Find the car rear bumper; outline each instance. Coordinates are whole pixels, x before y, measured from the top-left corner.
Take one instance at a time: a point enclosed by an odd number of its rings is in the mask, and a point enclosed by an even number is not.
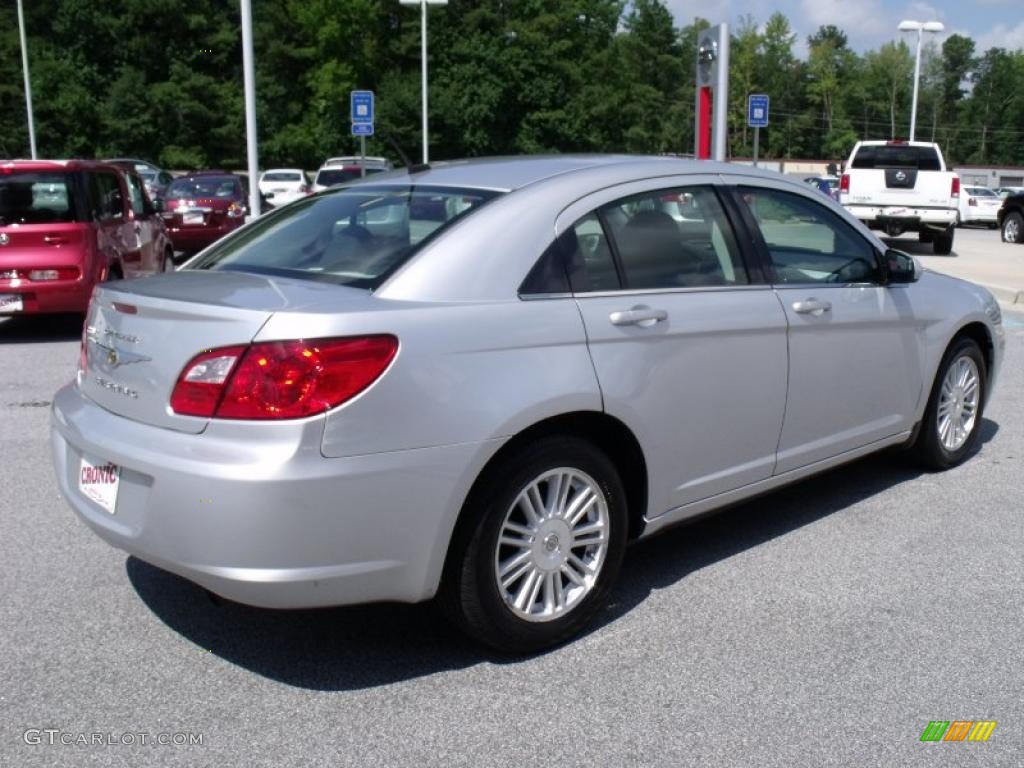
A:
[[[957,211],[953,209],[886,206],[846,205],[847,210],[857,218],[866,223],[882,226],[892,223],[897,223],[909,228],[921,225],[947,227],[955,223]]]
[[[998,209],[992,210],[982,210],[984,209],[972,210],[968,209],[966,213],[961,216],[961,221],[966,223],[969,222],[980,222],[994,224],[997,222],[998,214]]]
[[[82,394],[74,383],[57,392],[52,409],[51,448],[60,491],[78,516],[105,541],[148,562],[182,576],[226,598],[262,607],[295,608],[387,601],[414,602],[430,598],[436,590],[454,520],[475,473],[482,444],[467,444],[327,459],[320,452],[323,418],[276,424],[211,423],[203,434],[193,435],[143,424],[109,413]],[[95,462],[110,462],[122,468],[115,510],[112,515],[79,491],[79,476],[83,454]],[[239,431],[249,430],[249,439],[239,439]]]
[[[83,279],[46,282],[0,281],[0,295],[21,295],[23,307],[21,311],[12,313],[0,313],[0,316],[27,314],[76,313],[84,313],[87,309],[93,285]]]

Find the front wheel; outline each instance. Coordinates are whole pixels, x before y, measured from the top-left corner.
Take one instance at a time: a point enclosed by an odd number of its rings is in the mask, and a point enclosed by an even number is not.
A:
[[[913,449],[921,463],[930,469],[940,470],[950,468],[964,461],[976,442],[983,410],[987,372],[984,357],[977,343],[972,339],[964,337],[955,341],[945,355],[937,373],[919,435]]]
[[[1012,243],[1019,243],[1024,242],[1024,217],[1019,213],[1015,211],[1008,214],[1003,221],[1001,232],[1001,238],[1003,242]]]
[[[627,534],[626,496],[615,466],[603,452],[590,443],[571,436],[551,436],[525,446],[509,456],[487,477],[466,508],[471,527],[453,546],[440,597],[443,607],[470,636],[500,651],[515,654],[534,652],[559,643],[578,633],[604,604],[621,565]]]

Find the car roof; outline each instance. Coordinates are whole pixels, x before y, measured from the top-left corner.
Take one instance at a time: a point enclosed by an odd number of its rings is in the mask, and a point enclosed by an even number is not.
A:
[[[413,170],[403,168],[362,181],[360,185],[391,185],[397,183],[478,188],[510,192],[550,178],[576,173],[606,171],[610,184],[661,175],[724,173],[766,176],[772,178],[780,178],[777,174],[749,167],[669,156],[658,156],[598,154],[566,154],[499,157],[432,163],[427,167],[413,166]]]
[[[15,159],[0,163],[0,172],[17,170],[30,171],[68,171],[98,169],[113,170],[120,170],[119,168],[105,161],[74,159],[47,160]]]

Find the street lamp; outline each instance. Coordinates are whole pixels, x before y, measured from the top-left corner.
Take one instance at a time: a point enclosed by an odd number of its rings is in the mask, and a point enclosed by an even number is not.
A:
[[[448,0],[399,0],[402,5],[421,6],[421,33],[422,85],[422,123],[423,145],[422,155],[424,164],[429,163],[428,138],[428,104],[427,71],[428,66],[427,57],[427,5],[447,6]]]
[[[18,0],[17,7],[24,79],[25,95],[30,146],[31,159],[36,159],[37,155],[34,126],[30,79],[23,9],[21,0]]]
[[[919,74],[920,68],[922,40],[924,32],[938,33],[944,31],[944,26],[941,22],[935,21],[922,22],[910,20],[900,21],[898,28],[901,31],[918,31],[918,36],[914,75],[914,80],[912,104],[912,109],[909,140],[913,141],[915,137]]]

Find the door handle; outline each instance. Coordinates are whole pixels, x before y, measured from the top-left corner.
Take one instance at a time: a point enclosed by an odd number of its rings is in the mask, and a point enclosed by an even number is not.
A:
[[[830,312],[832,307],[831,302],[819,300],[813,297],[802,301],[794,302],[792,305],[793,310],[799,314],[810,314],[816,316],[820,316],[826,312]]]
[[[649,327],[667,319],[668,315],[666,310],[652,308],[640,305],[627,310],[612,312],[609,316],[610,321],[613,325],[620,326],[636,325],[642,327]]]

